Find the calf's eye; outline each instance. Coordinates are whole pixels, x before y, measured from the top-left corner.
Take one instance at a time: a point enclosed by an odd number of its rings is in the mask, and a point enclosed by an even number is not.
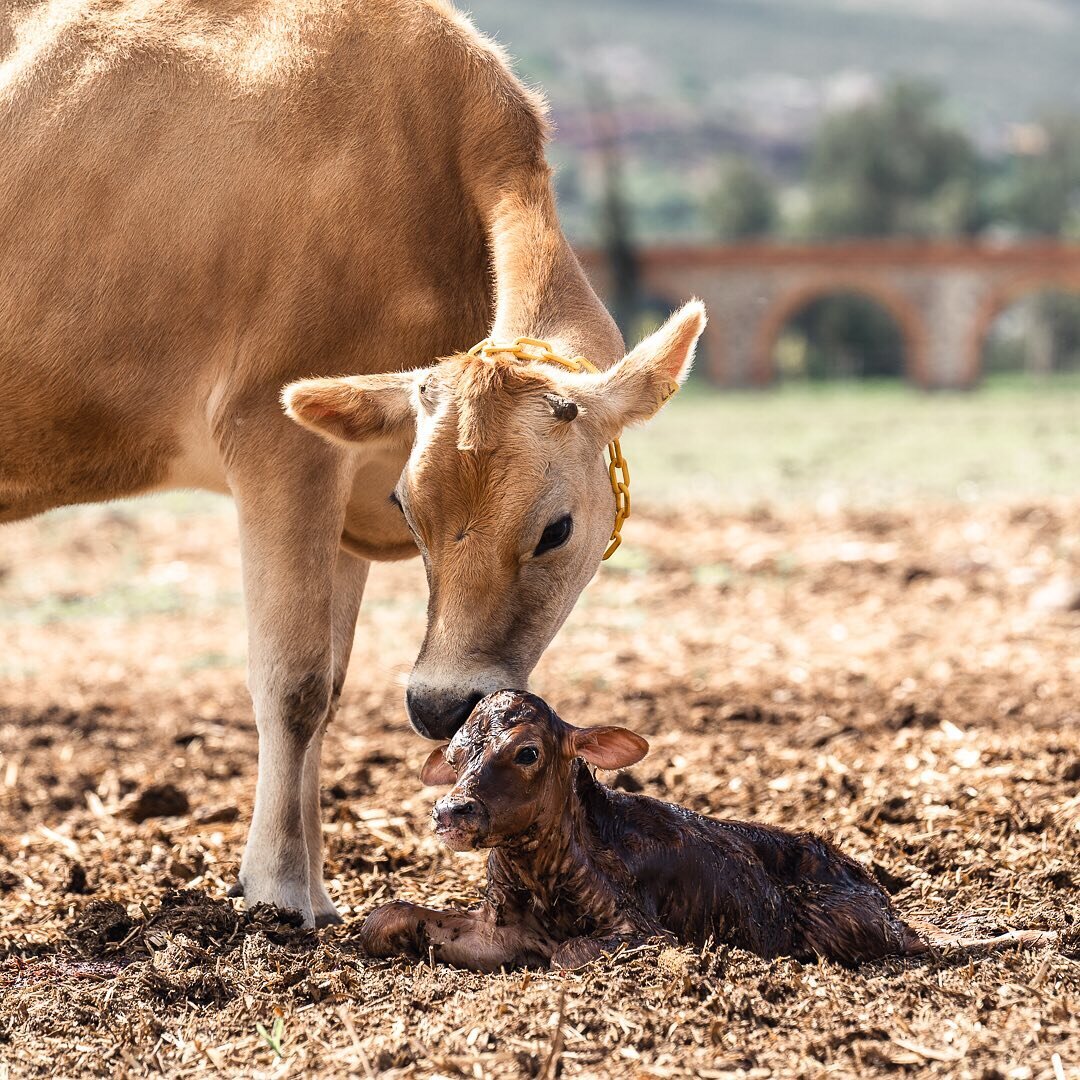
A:
[[[535,764],[539,758],[539,753],[536,747],[528,746],[520,749],[515,757],[515,763],[524,766]]]
[[[572,532],[573,524],[572,517],[567,514],[548,524],[545,528],[533,555],[538,556],[561,546],[566,543]]]

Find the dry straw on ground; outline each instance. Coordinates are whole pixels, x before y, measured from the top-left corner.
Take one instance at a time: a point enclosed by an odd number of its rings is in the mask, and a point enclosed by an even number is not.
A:
[[[331,890],[346,916],[345,926],[314,935],[223,898],[241,850],[254,779],[255,740],[243,686],[243,634],[230,510],[94,510],[8,529],[0,571],[0,750],[0,1075],[213,1076],[924,1076],[1080,1077],[1080,612],[1080,517],[1075,503],[888,513],[677,515],[635,519],[626,551],[604,569],[538,673],[536,685],[573,722],[623,722],[652,738],[652,755],[614,782],[713,813],[821,829],[877,871],[905,914],[978,932],[1024,927],[1061,929],[1060,941],[1042,948],[881,963],[858,969],[764,961],[733,950],[632,949],[570,976],[518,971],[491,978],[432,965],[367,961],[355,943],[358,919],[388,896],[467,904],[482,883],[482,859],[441,851],[426,827],[430,798],[414,777],[427,748],[404,728],[399,684],[422,634],[423,588],[419,566],[384,567],[373,576],[342,711],[328,740],[325,807]]]

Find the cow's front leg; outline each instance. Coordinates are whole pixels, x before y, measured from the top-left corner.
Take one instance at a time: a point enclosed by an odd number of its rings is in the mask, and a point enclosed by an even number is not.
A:
[[[330,706],[326,721],[321,725],[309,744],[304,757],[302,814],[309,869],[309,892],[315,925],[320,926],[341,922],[341,918],[327,892],[323,880],[323,843],[320,772],[322,743],[326,729],[335,714],[346,675],[354,637],[356,621],[370,564],[341,550],[337,556],[334,578],[332,629],[333,680]]]
[[[436,960],[457,966],[483,971],[496,971],[500,968],[529,962],[542,963],[547,961],[543,943],[523,927],[510,923],[499,925],[491,909],[484,905],[473,911],[437,910],[402,901],[396,901],[376,908],[368,915],[360,931],[361,943],[369,955],[376,957],[407,956],[418,959],[426,959],[433,955]]]
[[[249,645],[248,673],[259,738],[258,775],[253,816],[238,885],[249,906],[264,903],[301,912],[306,926],[315,924],[312,898],[313,854],[309,852],[308,834],[313,831],[311,805],[317,809],[317,764],[321,732],[327,720],[334,689],[334,586],[339,544],[352,471],[348,455],[295,428],[283,417],[268,424],[251,443],[256,452],[248,455],[245,447],[235,448],[229,477],[239,514]],[[321,885],[321,844],[317,844],[319,868],[315,891],[323,916],[329,903]]]

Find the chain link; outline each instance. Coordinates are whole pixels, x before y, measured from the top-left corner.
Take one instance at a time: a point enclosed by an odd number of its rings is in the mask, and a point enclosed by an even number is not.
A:
[[[576,373],[598,374],[600,370],[582,355],[569,359],[554,352],[549,342],[521,336],[511,344],[496,343],[490,338],[478,343],[468,351],[468,355],[487,357],[497,354],[509,354],[523,360],[551,363]],[[622,543],[621,533],[623,525],[631,513],[630,480],[629,467],[622,453],[619,440],[615,439],[607,445],[608,460],[608,474],[615,500],[616,511],[615,520],[609,544],[603,555],[603,560],[610,558]]]

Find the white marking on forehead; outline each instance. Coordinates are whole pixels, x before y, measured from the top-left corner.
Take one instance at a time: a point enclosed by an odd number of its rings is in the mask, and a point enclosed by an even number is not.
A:
[[[441,422],[445,419],[450,406],[450,395],[443,395],[430,413],[419,401],[419,382],[413,393],[417,395],[416,414],[416,433],[408,464],[410,470],[415,468],[425,452]]]

